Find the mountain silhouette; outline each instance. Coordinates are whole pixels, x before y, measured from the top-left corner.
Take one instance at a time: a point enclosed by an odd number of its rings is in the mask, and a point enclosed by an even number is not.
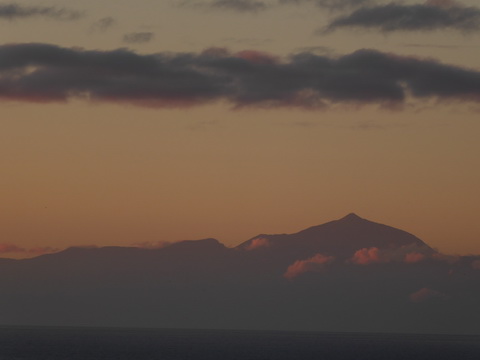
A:
[[[189,240],[168,244],[160,248],[118,247],[73,247],[60,252],[21,260],[1,259],[0,264],[0,325],[105,326],[298,330],[480,333],[480,316],[477,310],[480,299],[480,256],[451,256],[439,253],[412,234],[350,214],[340,219],[308,228],[293,234],[258,235],[233,248],[228,248],[215,239]]]
[[[255,252],[261,257],[268,256],[270,261],[279,262],[288,262],[309,257],[319,253],[345,260],[353,256],[357,250],[372,248],[390,250],[406,248],[426,254],[433,254],[434,250],[414,235],[398,229],[364,219],[352,212],[343,218],[320,225],[311,227],[293,234],[279,234],[273,235],[261,234],[239,245],[236,249],[243,251]]]

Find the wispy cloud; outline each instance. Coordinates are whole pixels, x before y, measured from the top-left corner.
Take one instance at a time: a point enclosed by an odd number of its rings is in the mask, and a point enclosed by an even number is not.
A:
[[[377,263],[402,262],[410,264],[420,262],[428,258],[436,255],[436,253],[431,253],[430,249],[413,246],[404,246],[398,248],[380,249],[376,247],[364,248],[357,250],[349,260],[348,262],[359,265],[367,265]]]
[[[358,28],[378,30],[383,32],[406,31],[456,30],[464,33],[480,31],[480,8],[476,7],[464,7],[450,2],[428,1],[424,4],[408,5],[393,3],[368,7],[362,7],[347,15],[338,17],[331,22],[323,29],[319,32],[328,32],[342,28]]]
[[[186,0],[179,3],[179,6],[187,7],[191,7],[199,9],[211,9],[231,11],[242,13],[254,13],[258,12],[263,11],[270,7],[272,4],[267,1],[257,0],[192,0]]]
[[[154,35],[152,32],[132,32],[134,33],[129,33],[124,35],[123,40],[125,42],[131,44],[147,43],[153,39]]]
[[[363,50],[337,57],[307,53],[296,54],[285,60],[267,53],[252,51],[231,53],[224,49],[209,50],[201,53],[160,53],[141,55],[125,49],[107,51],[74,49],[45,44],[23,44],[12,44],[0,46],[0,100],[10,100],[36,102],[66,101],[71,98],[79,98],[95,102],[115,102],[157,107],[170,106],[192,106],[218,101],[227,101],[235,107],[295,107],[311,109],[324,109],[337,104],[371,104],[383,106],[401,105],[409,99],[420,101],[434,99],[457,101],[480,102],[480,72],[451,65],[442,64],[433,60],[393,55],[373,50]]]
[[[112,17],[103,17],[105,18],[101,18],[96,21],[91,25],[90,30],[94,32],[104,32],[116,24],[116,20]]]
[[[83,12],[63,8],[39,6],[25,6],[13,3],[7,4],[0,4],[0,19],[14,20],[30,18],[37,17],[42,17],[49,18],[57,20],[75,20],[83,16]]]
[[[237,11],[242,12],[255,12],[262,11],[267,9],[267,5],[264,1],[252,0],[215,0],[210,3],[210,7],[220,9],[225,9]]]
[[[334,10],[343,10],[361,7],[362,6],[372,5],[377,2],[374,0],[277,0],[281,4],[293,4],[298,5],[309,4],[313,4],[318,7],[323,9]]]
[[[44,247],[40,247],[28,248],[20,247],[16,245],[8,243],[4,243],[0,244],[0,254],[21,254],[40,255],[48,253],[52,253],[60,250],[58,248],[48,247],[49,246]]]
[[[5,253],[14,253],[25,252],[26,250],[26,249],[19,247],[13,244],[3,243],[4,244],[0,244],[0,253],[4,254]]]

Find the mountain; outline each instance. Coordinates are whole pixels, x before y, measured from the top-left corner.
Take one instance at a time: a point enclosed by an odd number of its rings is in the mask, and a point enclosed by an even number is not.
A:
[[[343,218],[306,229],[293,234],[259,235],[233,248],[228,248],[215,239],[181,241],[156,249],[129,247],[74,248],[30,259],[0,261],[0,325],[108,326],[183,328],[213,328],[340,331],[480,333],[480,316],[477,310],[480,298],[480,256],[449,256],[435,251],[412,234],[350,214]]]
[[[429,254],[435,252],[421,240],[413,235],[398,229],[363,219],[356,214],[352,213],[343,218],[320,225],[309,228],[293,234],[271,235],[261,234],[239,245],[237,249],[245,251],[254,250],[260,250],[279,253],[289,254],[296,259],[311,256],[317,253],[323,253],[345,259],[363,248],[396,249],[408,247]]]

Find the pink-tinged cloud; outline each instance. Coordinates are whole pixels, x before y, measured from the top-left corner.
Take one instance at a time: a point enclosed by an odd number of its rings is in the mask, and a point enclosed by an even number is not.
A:
[[[287,268],[287,270],[283,275],[285,278],[290,280],[304,273],[309,272],[318,272],[324,269],[326,265],[334,261],[334,256],[328,256],[318,253],[312,257],[305,260],[299,260],[295,262]]]
[[[473,269],[475,269],[480,270],[480,260],[476,260],[474,261],[473,261],[471,265]]]
[[[205,49],[199,54],[202,56],[207,56],[217,58],[222,58],[231,56],[231,55],[230,51],[226,48],[222,47],[210,47]]]
[[[25,248],[19,247],[13,244],[3,243],[5,244],[0,244],[0,253],[22,253],[27,251]]]
[[[279,62],[279,58],[271,54],[265,52],[250,50],[246,50],[235,53],[234,56],[239,58],[244,59],[256,64],[263,64],[270,65],[275,64]]]
[[[366,265],[376,263],[388,263],[392,262],[403,263],[415,263],[423,260],[430,256],[431,256],[431,248],[408,245],[403,247],[394,248],[380,249],[376,247],[364,248],[357,250],[347,262],[360,265]]]
[[[372,263],[376,263],[383,262],[385,261],[381,258],[380,251],[377,247],[373,247],[369,248],[363,248],[359,250],[358,249],[350,260],[353,263],[360,265],[367,265]]]
[[[271,241],[270,243],[269,239],[263,238],[255,238],[257,239],[253,239],[250,243],[245,249],[249,251],[261,248],[271,247]]]
[[[407,263],[416,263],[424,260],[426,256],[424,254],[417,252],[410,252],[405,255],[404,261]]]
[[[410,301],[415,303],[419,303],[435,299],[443,300],[447,300],[448,299],[447,295],[438,291],[428,288],[423,288],[409,295],[409,299]]]

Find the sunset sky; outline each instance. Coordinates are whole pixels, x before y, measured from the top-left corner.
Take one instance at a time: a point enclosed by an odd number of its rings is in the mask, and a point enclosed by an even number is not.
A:
[[[382,1],[366,0],[100,0],[26,0],[0,4],[0,163],[3,171],[0,177],[0,257],[24,257],[77,245],[152,245],[168,241],[213,237],[230,247],[261,233],[291,233],[354,213],[364,218],[408,231],[445,253],[480,254],[480,140],[480,8],[477,0]]]

